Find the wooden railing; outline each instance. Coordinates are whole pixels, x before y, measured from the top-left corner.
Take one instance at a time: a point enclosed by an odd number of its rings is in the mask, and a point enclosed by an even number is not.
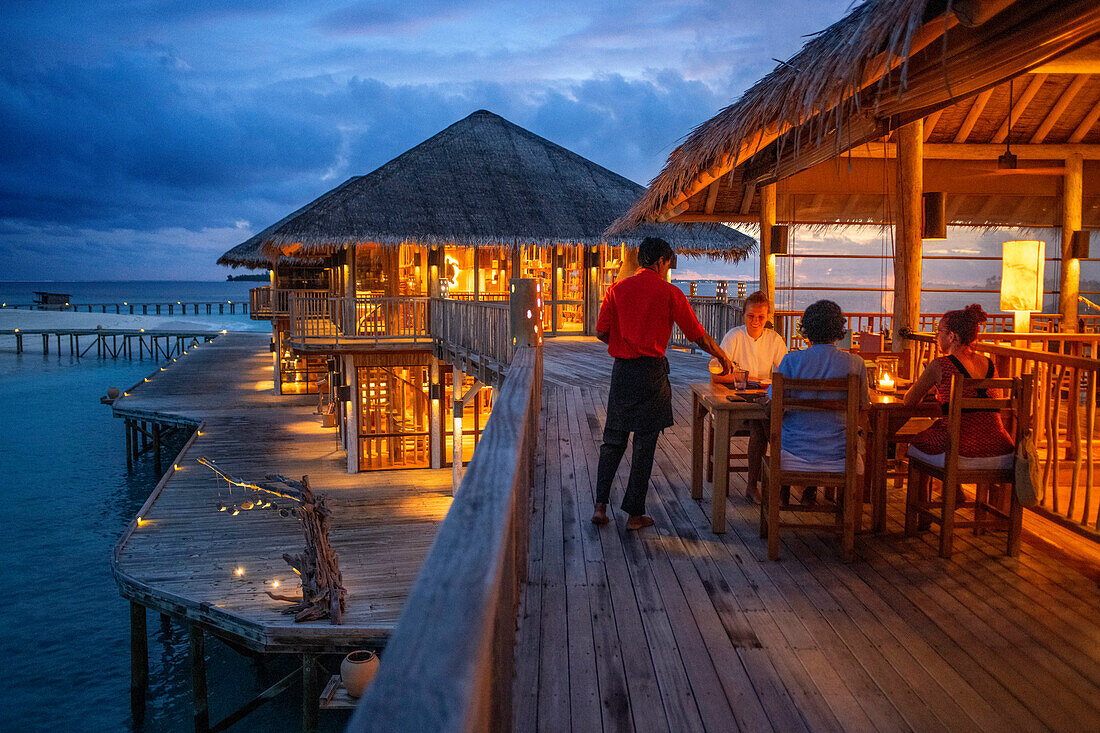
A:
[[[249,294],[249,302],[251,318],[254,320],[260,320],[272,318],[272,297],[273,289],[269,286],[263,286],[250,289]]]
[[[428,298],[416,297],[377,298],[371,297],[343,298],[331,295],[324,291],[289,291],[290,337],[301,341],[330,342],[335,345],[341,342],[367,342],[398,341],[414,343],[431,341],[428,326]]]
[[[431,318],[431,334],[436,341],[455,349],[475,353],[506,366],[512,361],[513,349],[510,338],[510,311],[508,302],[494,302],[457,300],[447,299],[432,299]]]
[[[701,325],[716,341],[720,341],[728,330],[743,323],[743,300],[739,299],[720,300],[716,298],[695,296],[689,296],[688,301]],[[678,326],[674,326],[673,333],[670,342],[670,346],[681,348],[693,348],[694,344],[688,341]]]
[[[892,314],[864,312],[845,313],[848,329],[852,334],[869,333],[892,333]],[[808,345],[798,334],[797,328],[804,311],[787,311],[779,310],[775,315],[777,330],[784,335],[789,349],[804,348]],[[1009,314],[989,314],[985,329],[991,332],[1011,331],[1013,327],[1013,316]],[[920,331],[925,332],[934,332],[943,313],[922,313],[920,317]],[[1033,316],[1034,319],[1042,316]]]
[[[1100,361],[1087,355],[1095,355],[1100,344],[1100,334],[990,334],[980,336],[975,348],[995,361],[998,375],[1004,377],[1034,374],[1036,387],[1032,397],[1033,432],[1040,454],[1046,493],[1044,500],[1034,511],[1095,541],[1100,541],[1100,493],[1095,486],[1095,475],[1100,453],[1097,448],[1096,414]],[[910,335],[917,375],[938,353],[934,336],[930,332]]]
[[[513,652],[518,604],[526,573],[529,530],[529,497],[535,470],[542,378],[542,348],[524,346],[517,351],[471,461],[421,569],[386,649],[379,673],[360,702],[347,731],[505,731],[511,729]]]

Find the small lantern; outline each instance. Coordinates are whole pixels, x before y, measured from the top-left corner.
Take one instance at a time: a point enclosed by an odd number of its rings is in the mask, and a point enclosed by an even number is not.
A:
[[[746,292],[746,283],[740,280],[737,284],[737,297],[744,299]]]
[[[336,387],[336,392],[338,401],[350,402],[352,398],[351,389],[350,385],[341,384]]]
[[[719,281],[716,285],[716,298],[720,301],[726,301],[728,296],[728,281]]]
[[[1043,296],[1045,256],[1045,242],[1034,240],[1005,242],[1003,249],[1000,306],[1001,310],[1015,312],[1014,331],[1018,333],[1030,331],[1030,312],[1043,310]]]
[[[697,282],[691,281],[689,284],[689,294],[688,292],[689,297],[697,297]]]
[[[946,225],[946,219],[945,196],[944,192],[927,192],[923,194],[924,214],[922,233],[922,238],[928,240],[947,240]]]

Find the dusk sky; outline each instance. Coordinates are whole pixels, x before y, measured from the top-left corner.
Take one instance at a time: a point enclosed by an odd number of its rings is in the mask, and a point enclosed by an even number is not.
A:
[[[278,0],[82,0],[6,0],[1,14],[0,79],[0,280],[93,279],[222,279],[231,271],[213,263],[221,253],[353,175],[369,172],[478,108],[485,108],[645,185],[683,135],[735,99],[749,85],[800,48],[805,37],[844,16],[849,0],[609,2],[440,2],[285,2]]]
[[[369,172],[479,108],[493,112],[644,185],[656,175],[672,149],[694,126],[714,115],[814,34],[847,13],[849,0],[606,2],[346,2],[300,3],[276,0],[88,0],[77,2],[6,0],[0,22],[4,43],[0,48],[0,280],[223,279],[232,271],[214,263],[223,252],[348,178]],[[797,247],[837,252],[858,246],[876,252],[883,248],[876,234],[850,230],[821,236],[796,231]],[[746,277],[757,271],[755,257],[739,265],[683,258],[678,277]],[[878,263],[834,262],[836,274],[815,267],[797,271],[798,279],[840,276],[862,284],[883,284]],[[998,254],[1003,235],[952,230],[948,251]],[[981,283],[989,273],[976,270],[965,280]]]

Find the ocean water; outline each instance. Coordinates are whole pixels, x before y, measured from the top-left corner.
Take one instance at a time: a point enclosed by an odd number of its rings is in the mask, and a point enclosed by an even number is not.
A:
[[[190,690],[187,634],[178,624],[163,629],[158,615],[149,613],[150,686],[145,721],[140,725],[131,719],[129,700],[129,605],[119,594],[109,566],[113,546],[158,480],[149,457],[139,462],[132,472],[127,471],[123,425],[99,399],[112,386],[127,388],[158,368],[153,361],[78,359],[54,353],[45,356],[33,349],[16,356],[12,337],[0,337],[0,401],[4,406],[0,461],[5,511],[0,526],[6,549],[6,596],[0,604],[0,662],[6,679],[0,689],[0,731],[193,731]],[[208,636],[207,662],[212,722],[218,720],[293,669],[293,659],[273,658],[260,668]],[[234,726],[233,731],[292,731],[300,728],[300,688],[296,685]],[[348,713],[321,711],[322,730],[343,730]]]
[[[35,291],[69,294],[72,305],[112,303],[193,303],[197,302],[248,303],[249,289],[266,285],[262,282],[230,281],[52,281],[22,282],[0,282],[0,303],[25,305],[33,302]],[[166,321],[208,322],[219,329],[240,330],[270,330],[269,323],[262,321],[252,321],[249,316],[238,312],[232,315],[227,311],[219,316],[216,306],[212,315],[207,315],[204,307],[197,317],[190,308],[186,316],[181,316],[178,309],[169,317],[165,309],[159,318]],[[123,309],[122,314],[128,314],[128,310]],[[134,315],[141,315],[139,308]]]

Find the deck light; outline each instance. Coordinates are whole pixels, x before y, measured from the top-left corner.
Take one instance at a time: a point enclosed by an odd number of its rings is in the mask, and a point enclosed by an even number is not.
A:
[[[271,582],[272,588],[277,589],[281,586],[278,580],[272,580]]]
[[[243,577],[245,571],[243,567],[244,566],[239,566],[235,568],[234,572],[237,577]]]
[[[1030,312],[1042,310],[1045,260],[1045,242],[1036,240],[1005,241],[1003,249],[1000,306],[1001,310],[1014,312],[1014,333],[1030,332]]]
[[[145,329],[143,328],[139,330],[141,331],[139,332],[144,333],[145,331]]]

